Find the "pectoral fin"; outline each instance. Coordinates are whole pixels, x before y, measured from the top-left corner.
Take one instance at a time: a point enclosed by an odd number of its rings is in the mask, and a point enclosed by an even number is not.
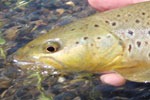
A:
[[[114,69],[114,71],[119,73],[120,74],[124,77],[126,77],[124,78],[131,81],[140,82],[150,82],[150,67],[140,66],[136,67],[138,66],[133,66],[135,67],[124,68]]]

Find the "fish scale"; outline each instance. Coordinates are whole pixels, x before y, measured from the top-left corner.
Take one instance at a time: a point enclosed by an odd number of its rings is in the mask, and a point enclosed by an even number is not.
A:
[[[101,16],[102,19],[100,20],[104,21],[104,23],[108,24],[108,25],[112,30],[112,32],[122,39],[125,43],[126,41],[126,52],[128,57],[132,57],[132,59],[138,60],[146,60],[148,63],[150,60],[150,55],[149,57],[150,49],[150,33],[149,35],[150,29],[150,6],[149,2],[146,3],[141,3],[139,8],[137,5],[135,5],[129,6],[122,9],[112,10],[114,11],[107,12]],[[116,23],[116,25],[111,24],[113,23]],[[131,49],[129,52],[129,48]],[[129,33],[133,32],[132,33],[132,34]],[[131,45],[131,47],[128,46]],[[125,9],[126,8],[128,9]],[[117,16],[114,16],[115,15]],[[138,17],[135,17],[136,16]],[[142,56],[142,59],[141,58]]]
[[[71,72],[76,72],[85,71],[94,73],[108,71],[113,71],[119,73],[127,79],[132,81],[141,82],[149,82],[150,80],[149,75],[150,77],[150,2],[145,2],[131,5],[121,8],[108,11],[102,13],[98,13],[94,15],[82,19],[72,23],[53,30],[44,35],[39,37],[20,49],[12,55],[15,63],[23,70],[32,70],[36,71],[43,70],[50,70],[55,69],[60,71]]]

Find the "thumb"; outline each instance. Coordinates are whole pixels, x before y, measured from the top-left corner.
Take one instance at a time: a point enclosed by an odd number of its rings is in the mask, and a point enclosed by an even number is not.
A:
[[[103,11],[111,9],[117,8],[131,4],[138,3],[139,2],[150,1],[150,0],[88,0],[88,1],[91,6],[99,11]]]

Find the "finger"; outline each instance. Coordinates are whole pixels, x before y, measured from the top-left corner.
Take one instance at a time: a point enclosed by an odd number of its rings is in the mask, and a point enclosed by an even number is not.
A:
[[[114,73],[107,73],[109,74],[105,74],[100,77],[101,81],[105,84],[111,85],[114,86],[119,86],[124,85],[126,81],[120,74]]]
[[[131,4],[140,2],[149,1],[150,1],[150,0],[88,0],[90,5],[94,8],[98,10],[99,11],[103,11],[111,9],[117,8]]]

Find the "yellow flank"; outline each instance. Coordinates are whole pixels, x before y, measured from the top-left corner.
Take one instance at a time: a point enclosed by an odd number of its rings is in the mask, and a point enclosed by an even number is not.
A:
[[[126,79],[134,81],[141,82],[150,81],[150,31],[150,2],[146,2],[142,3],[136,4],[125,7],[104,12],[105,13],[99,13],[77,21],[59,28],[52,30],[46,34],[32,41],[24,47],[20,48],[17,52],[13,54],[14,62],[19,65],[22,69],[31,70],[38,70],[42,69],[49,70],[55,69],[67,72],[76,72],[85,71],[92,72],[97,73],[95,72],[113,71],[117,72],[123,75]]]

